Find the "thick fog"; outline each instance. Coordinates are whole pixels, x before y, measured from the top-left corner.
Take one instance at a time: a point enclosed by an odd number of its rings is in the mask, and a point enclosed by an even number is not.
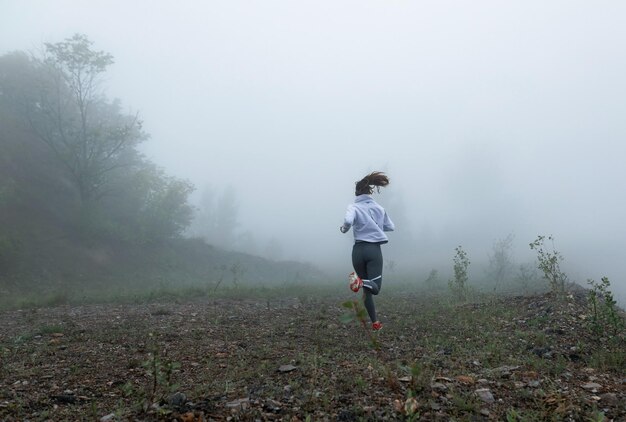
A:
[[[582,283],[608,275],[623,304],[626,293],[626,185],[626,3],[619,1],[477,1],[473,2],[425,1],[384,2],[380,1],[56,1],[0,0],[0,55],[15,50],[37,51],[44,42],[58,42],[78,32],[87,35],[98,49],[112,53],[116,62],[106,74],[106,91],[132,111],[138,111],[151,138],[142,146],[145,154],[175,176],[189,179],[197,187],[193,199],[229,195],[237,212],[237,238],[228,247],[272,257],[312,262],[341,279],[350,269],[351,235],[338,232],[346,207],[354,198],[354,182],[372,170],[387,171],[392,184],[378,197],[398,226],[384,250],[386,260],[394,261],[399,274],[450,268],[455,246],[463,245],[473,263],[469,275],[480,278],[494,242],[513,233],[513,251],[519,263],[533,260],[528,244],[540,234],[553,235],[571,278]]]

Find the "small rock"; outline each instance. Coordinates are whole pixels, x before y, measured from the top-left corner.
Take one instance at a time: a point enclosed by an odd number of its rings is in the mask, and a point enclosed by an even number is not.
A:
[[[481,409],[480,412],[480,414],[486,417],[487,417],[491,414],[490,413],[488,409]]]
[[[99,422],[106,422],[113,421],[115,417],[115,413],[111,413],[109,414],[104,416],[100,418]]]
[[[289,364],[287,365],[281,365],[278,369],[279,372],[283,372],[284,373],[293,371],[297,369],[297,367],[293,365]]]
[[[404,407],[404,411],[407,415],[411,415],[415,414],[418,408],[418,404],[417,400],[413,397],[409,397],[405,402]]]
[[[180,392],[176,392],[169,397],[168,401],[170,405],[175,406],[181,406],[185,404],[187,400],[187,396],[184,393]]]
[[[458,375],[456,378],[457,381],[463,384],[471,385],[475,383],[475,379],[470,376]]]
[[[549,347],[537,347],[532,349],[532,353],[533,353],[538,356],[543,358],[547,358],[551,357],[551,351]]]
[[[436,382],[432,384],[431,385],[432,390],[442,393],[447,391],[448,389],[448,388],[445,384]]]
[[[618,404],[620,402],[619,401],[616,394],[614,393],[607,393],[600,395],[600,399],[604,404],[613,406]]]
[[[599,384],[594,382],[590,382],[583,385],[582,386],[583,389],[593,392],[597,392],[598,390],[602,388],[603,387]]]
[[[77,400],[76,401],[76,397],[72,394],[62,394],[58,395],[54,395],[50,397],[53,399],[58,403],[63,404],[75,404]]]
[[[483,401],[487,403],[493,403],[495,400],[494,396],[488,388],[481,388],[483,389],[479,389],[475,390],[475,394]]]
[[[504,366],[498,367],[492,370],[496,372],[502,372],[500,373],[507,372],[511,372],[519,369],[521,367],[519,366],[510,366],[506,365]]]
[[[264,403],[263,407],[268,411],[275,413],[279,413],[282,409],[281,403],[278,402],[270,399]]]
[[[406,377],[402,377],[398,379],[401,382],[411,382],[412,378],[411,376],[404,376]]]
[[[522,382],[518,381],[516,381],[514,382],[514,386],[516,389],[520,389],[526,386],[526,384]]]
[[[397,399],[395,400],[394,401],[393,406],[396,412],[401,413],[403,409],[403,405],[401,401]]]
[[[540,383],[541,382],[537,380],[533,380],[529,382],[528,381],[528,386],[534,388],[535,388],[539,387]]]
[[[242,399],[237,399],[227,403],[225,405],[226,408],[235,409],[246,409],[249,403],[249,399],[247,398],[240,398]]]

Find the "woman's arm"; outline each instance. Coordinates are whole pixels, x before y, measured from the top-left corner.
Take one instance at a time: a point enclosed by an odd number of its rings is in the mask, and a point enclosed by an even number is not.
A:
[[[395,230],[395,226],[394,224],[386,212],[385,211],[384,218],[383,227],[383,231],[393,231]]]
[[[346,233],[351,228],[354,223],[355,215],[356,215],[355,211],[354,206],[353,204],[350,204],[346,212],[343,225],[339,228],[342,233]]]

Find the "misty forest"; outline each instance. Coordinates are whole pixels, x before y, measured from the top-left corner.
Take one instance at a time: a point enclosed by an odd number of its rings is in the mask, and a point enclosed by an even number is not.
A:
[[[463,221],[464,231],[451,224],[446,235],[413,222],[428,206],[412,207],[412,197],[426,198],[424,192],[393,190],[402,181],[401,172],[394,174],[394,161],[367,161],[362,167],[338,150],[344,174],[340,195],[335,187],[302,181],[301,188],[292,189],[299,173],[286,171],[279,179],[273,171],[287,156],[273,150],[262,166],[242,184],[263,195],[242,198],[236,182],[250,157],[206,167],[207,177],[191,180],[151,153],[158,124],[145,120],[142,107],[110,93],[110,75],[128,57],[103,48],[85,32],[44,41],[34,49],[0,48],[0,394],[0,421],[225,421],[382,421],[626,421],[626,340],[624,303],[615,289],[622,281],[601,273],[581,278],[577,258],[568,256],[568,235],[501,229],[488,246],[477,250],[475,241],[489,215],[480,216],[476,208],[450,207],[440,216],[452,220],[466,212],[476,223]],[[357,228],[343,222],[344,206],[354,201],[354,185],[365,175],[373,198],[387,209],[396,226],[384,245],[384,287],[370,295],[372,281],[348,276],[352,269],[351,253]],[[294,144],[296,165],[321,174],[334,167]],[[168,107],[168,81],[149,89],[163,93],[161,106]],[[458,172],[455,197],[482,195],[464,193],[463,174]],[[391,183],[372,184],[375,171],[388,172]],[[255,117],[241,113],[235,126],[245,127]],[[207,144],[215,143],[215,156],[229,146],[209,137]],[[380,322],[370,318],[369,300],[373,297]],[[174,153],[182,139],[167,139]],[[193,131],[193,125],[180,131],[181,138]],[[310,202],[301,193],[318,198]]]

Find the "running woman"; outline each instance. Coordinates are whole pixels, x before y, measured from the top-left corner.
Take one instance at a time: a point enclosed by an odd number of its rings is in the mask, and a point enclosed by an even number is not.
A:
[[[356,197],[354,203],[349,205],[340,231],[345,234],[352,226],[355,242],[352,252],[352,262],[356,273],[351,273],[349,277],[350,289],[357,293],[362,286],[364,294],[364,303],[372,324],[372,329],[376,331],[382,329],[382,324],[377,318],[373,296],[380,292],[382,284],[383,259],[381,249],[381,245],[389,242],[385,232],[394,230],[395,226],[382,206],[375,202],[371,195],[375,186],[379,193],[381,188],[389,185],[389,178],[383,172],[373,172],[356,183],[355,193]]]

